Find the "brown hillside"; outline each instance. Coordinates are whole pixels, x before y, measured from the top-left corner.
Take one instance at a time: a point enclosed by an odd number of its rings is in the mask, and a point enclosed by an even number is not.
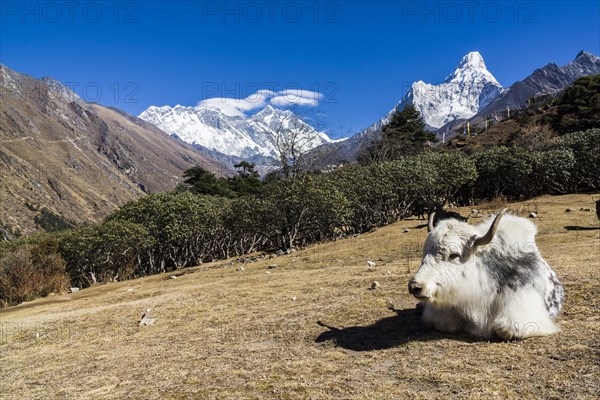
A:
[[[52,90],[42,81],[15,72],[0,65],[0,192],[2,207],[0,227],[31,234],[42,227],[34,221],[44,207],[74,224],[97,221],[123,203],[148,193],[173,189],[187,168],[199,165],[219,174],[229,174],[220,164],[172,138],[157,128],[125,113],[98,105],[67,98],[62,94]]]

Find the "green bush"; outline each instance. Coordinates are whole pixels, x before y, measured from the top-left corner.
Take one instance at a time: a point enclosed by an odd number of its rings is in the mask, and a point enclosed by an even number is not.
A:
[[[574,164],[571,169],[570,178],[570,185],[569,189],[572,191],[581,191],[596,190],[600,189],[600,175],[599,171],[600,161],[600,128],[595,128],[584,131],[575,132],[562,136],[559,140],[558,144],[560,149],[572,151],[574,159]]]
[[[250,198],[248,204],[252,204],[252,208],[245,207],[245,213],[240,213],[236,220],[231,220],[230,230],[242,228],[247,234],[259,235],[266,240],[270,247],[285,249],[294,248],[301,245],[333,237],[336,229],[345,224],[349,212],[348,203],[340,191],[330,185],[320,176],[308,176],[285,180],[275,180],[266,185],[261,195]],[[241,206],[238,201],[236,207]],[[240,209],[232,210],[236,212]]]
[[[164,193],[149,195],[139,200],[128,203],[107,218],[107,221],[125,221],[143,226],[147,232],[150,239],[150,244],[143,261],[144,265],[143,269],[145,274],[169,271],[198,264],[227,256],[228,252],[227,233],[223,222],[230,200],[221,197],[198,195],[188,192],[181,193]]]
[[[557,102],[557,113],[553,120],[553,126],[557,132],[562,134],[600,127],[600,75],[588,76],[577,79],[572,85],[564,90]]]
[[[522,199],[529,198],[543,194],[558,194],[567,192],[572,185],[572,177],[576,172],[576,159],[573,151],[568,148],[534,151],[516,147],[511,148],[499,146],[472,155],[478,172],[478,177],[472,188],[472,194],[475,199],[489,199],[502,196],[511,199]]]
[[[74,284],[81,287],[85,287],[97,283],[118,280],[123,280],[145,275],[149,272],[145,267],[143,260],[148,251],[151,241],[147,231],[142,225],[127,221],[113,220],[108,220],[100,224],[83,227],[63,233],[60,239],[60,251],[67,264],[67,270]]]
[[[476,178],[477,172],[473,161],[459,153],[442,153],[430,151],[418,155],[381,163],[375,163],[364,166],[349,166],[337,170],[328,176],[332,185],[339,189],[349,202],[350,216],[349,223],[354,231],[361,232],[391,223],[412,213],[416,202],[423,200],[449,200],[462,188],[469,186]]]

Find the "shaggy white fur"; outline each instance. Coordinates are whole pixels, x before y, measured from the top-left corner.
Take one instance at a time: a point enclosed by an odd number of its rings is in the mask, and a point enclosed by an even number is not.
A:
[[[422,321],[438,330],[450,333],[462,331],[477,337],[488,338],[512,339],[551,334],[559,330],[553,321],[559,313],[563,298],[563,289],[555,273],[542,257],[535,243],[536,227],[529,220],[506,214],[501,219],[491,242],[477,246],[477,239],[486,235],[493,222],[493,218],[475,226],[451,219],[441,221],[430,233],[425,244],[422,263],[418,271],[409,284],[409,291],[426,304]]]

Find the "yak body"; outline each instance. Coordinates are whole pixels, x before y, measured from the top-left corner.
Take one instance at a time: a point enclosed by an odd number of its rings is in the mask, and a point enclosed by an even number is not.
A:
[[[535,243],[536,226],[527,219],[509,215],[499,215],[494,222],[490,220],[476,226],[452,219],[442,220],[430,233],[425,243],[422,263],[418,271],[409,284],[409,291],[425,304],[423,319],[426,324],[444,332],[466,332],[476,337],[487,338],[514,339],[551,334],[559,330],[554,321],[562,307],[563,289],[554,271],[542,257]]]

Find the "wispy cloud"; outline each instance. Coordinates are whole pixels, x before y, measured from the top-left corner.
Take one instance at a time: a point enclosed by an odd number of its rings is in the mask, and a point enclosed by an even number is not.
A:
[[[264,108],[268,105],[285,108],[286,107],[298,106],[315,107],[323,97],[323,94],[316,92],[298,89],[289,89],[280,91],[260,90],[243,99],[236,98],[218,97],[203,100],[198,103],[196,107],[214,107],[219,109],[224,113],[231,116],[245,116],[251,111]]]
[[[297,105],[314,107],[318,105],[320,100],[323,98],[323,94],[317,92],[302,90],[289,89],[283,91],[277,92],[275,96],[270,100],[270,103],[276,106],[288,107],[290,106]]]

